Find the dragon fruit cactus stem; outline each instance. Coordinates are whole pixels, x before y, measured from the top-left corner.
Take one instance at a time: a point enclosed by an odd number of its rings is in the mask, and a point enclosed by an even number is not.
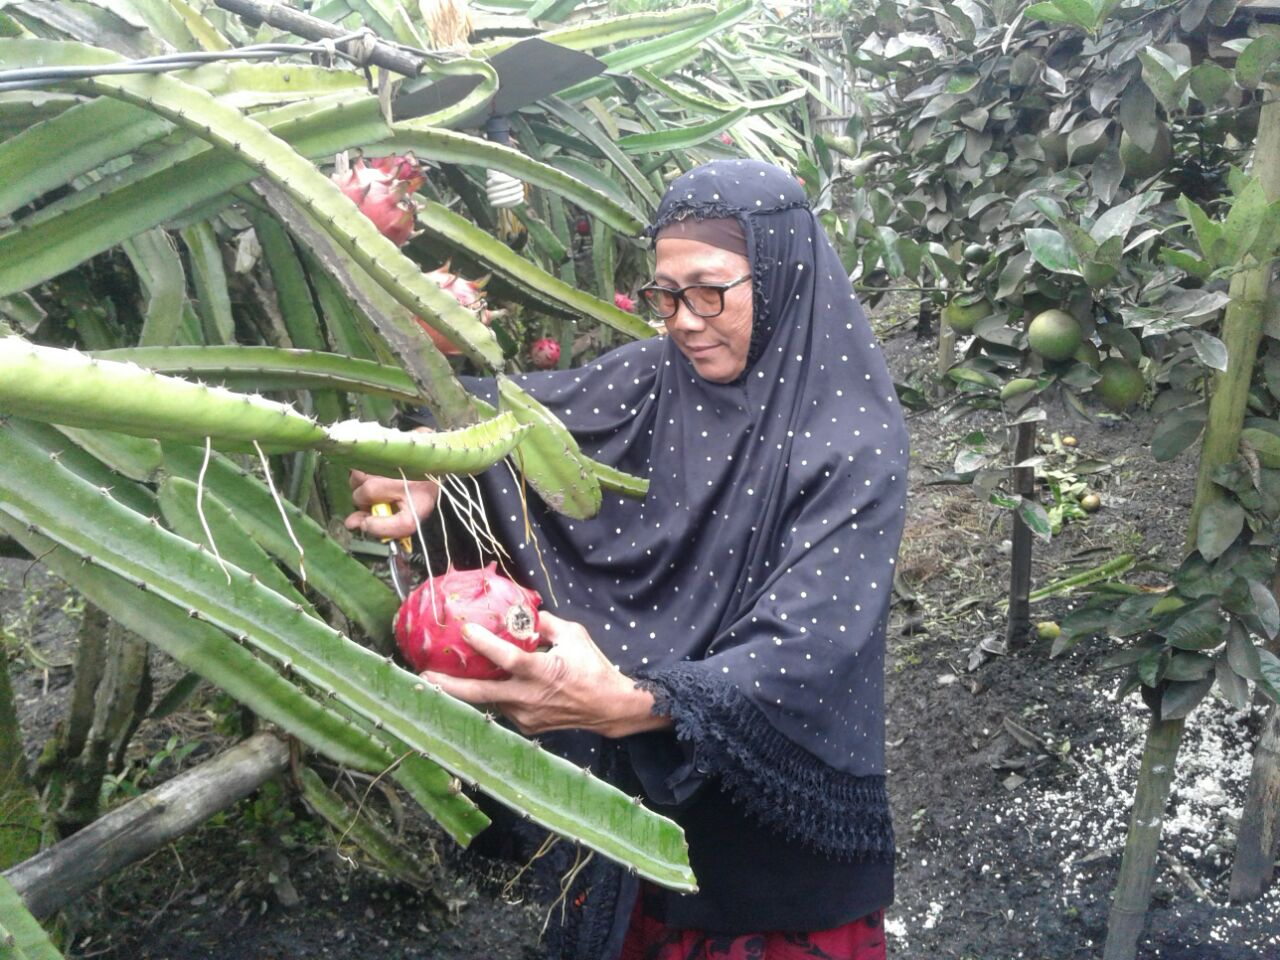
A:
[[[425,582],[413,591],[401,607],[394,626],[399,649],[415,672],[431,671],[471,679],[506,679],[509,675],[473,649],[463,637],[463,627],[469,623],[479,624],[497,636],[531,653],[539,642],[538,620],[539,594],[515,583],[497,572],[495,562],[477,570],[450,570]]]

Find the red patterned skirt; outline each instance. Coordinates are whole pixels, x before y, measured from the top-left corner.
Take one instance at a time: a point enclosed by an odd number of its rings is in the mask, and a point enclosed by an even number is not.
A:
[[[882,909],[862,918],[832,929],[810,932],[773,931],[735,936],[712,934],[696,930],[674,930],[647,914],[644,908],[644,896],[639,896],[619,960],[886,960],[886,943]]]

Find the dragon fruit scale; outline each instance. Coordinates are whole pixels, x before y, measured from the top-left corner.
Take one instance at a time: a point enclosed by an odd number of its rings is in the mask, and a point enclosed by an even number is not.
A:
[[[331,178],[388,239],[400,246],[407,242],[413,234],[417,206],[410,197],[422,184],[425,178],[420,167],[411,155],[399,156],[395,155],[366,161],[362,157],[351,163],[341,162]]]
[[[401,606],[395,625],[395,632],[400,651],[416,672],[431,671],[472,679],[507,679],[509,674],[475,651],[463,638],[462,629],[468,623],[477,623],[499,637],[527,651],[534,651],[539,644],[538,621],[539,594],[515,583],[496,572],[496,563],[490,563],[486,568],[474,570],[451,570],[427,581],[413,591]]]
[[[485,298],[484,287],[488,277],[475,281],[471,281],[457,274],[450,272],[450,261],[446,261],[440,268],[427,273],[426,277],[452,296],[462,306],[477,312],[477,316],[486,326],[491,324],[490,312],[485,307]],[[421,318],[416,318],[440,351],[449,356],[455,356],[461,353],[458,347],[437,331]]]

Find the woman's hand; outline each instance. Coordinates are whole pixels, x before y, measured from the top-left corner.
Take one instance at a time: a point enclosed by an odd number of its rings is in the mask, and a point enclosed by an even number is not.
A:
[[[394,539],[414,536],[419,523],[425,520],[435,508],[439,487],[435,481],[418,481],[372,475],[353,469],[350,476],[353,500],[357,509],[345,518],[345,526],[351,530],[358,530],[372,537]],[[395,512],[388,517],[374,517],[370,511],[376,503],[389,503]]]
[[[558,729],[587,729],[613,738],[672,726],[670,718],[650,714],[654,701],[651,693],[638,689],[597,647],[581,624],[567,621],[545,611],[539,613],[540,638],[552,647],[549,651],[528,653],[476,624],[467,624],[463,637],[479,653],[512,675],[508,680],[478,680],[458,678],[429,671],[421,675],[451,695],[474,704],[490,704],[513,721],[520,731],[530,735]]]

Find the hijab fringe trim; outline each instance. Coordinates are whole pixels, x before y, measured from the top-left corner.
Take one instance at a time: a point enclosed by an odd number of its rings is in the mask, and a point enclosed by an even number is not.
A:
[[[690,662],[643,674],[635,684],[655,696],[654,714],[672,718],[678,739],[694,741],[697,769],[719,775],[728,795],[760,823],[834,858],[853,861],[893,862],[894,838],[884,775],[858,776],[835,770],[773,728],[763,713],[730,682],[709,675],[700,663]]]

